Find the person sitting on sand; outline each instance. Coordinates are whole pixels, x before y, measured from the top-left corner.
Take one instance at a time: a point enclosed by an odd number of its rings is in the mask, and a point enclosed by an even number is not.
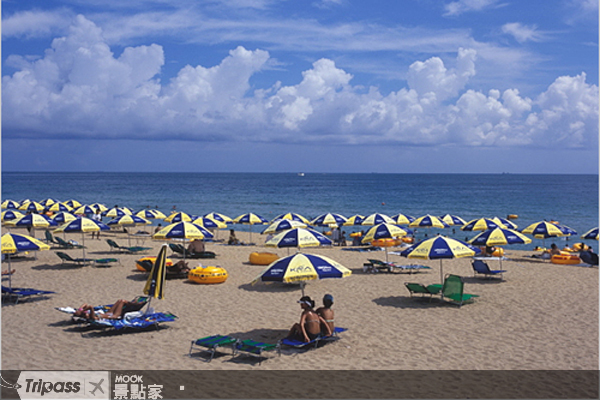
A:
[[[545,250],[539,255],[534,255],[531,257],[545,259],[549,259],[554,255],[560,255],[561,253],[560,249],[559,249],[555,243],[552,243],[550,249]]]
[[[333,296],[330,294],[326,294],[323,298],[323,307],[318,308],[315,312],[324,320],[325,324],[321,326],[321,332],[325,334],[327,331],[326,325],[328,327],[330,332],[333,332],[335,326],[334,323],[334,311],[330,308],[333,304]]]
[[[288,338],[291,338],[308,342],[317,338],[321,333],[321,326],[325,326],[325,335],[330,336],[332,332],[325,320],[321,317],[313,310],[315,303],[309,296],[303,296],[298,302],[301,306],[303,310],[301,315],[300,322],[293,325],[288,334]]]
[[[492,257],[494,252],[496,251],[496,248],[493,246],[488,246],[486,245],[485,247],[484,254],[481,255],[488,257]]]
[[[235,235],[235,231],[232,229],[231,228],[228,241],[228,245],[236,245],[241,244]]]
[[[188,246],[187,251],[191,253],[196,254],[203,253],[205,250],[205,245],[203,241],[199,239],[194,239]]]
[[[96,311],[93,306],[88,304],[84,304],[79,308],[75,311],[74,316],[85,318],[90,320],[107,319],[120,319],[122,316],[124,306],[132,306],[136,304],[136,303],[120,299],[112,305],[110,309],[104,313]]]

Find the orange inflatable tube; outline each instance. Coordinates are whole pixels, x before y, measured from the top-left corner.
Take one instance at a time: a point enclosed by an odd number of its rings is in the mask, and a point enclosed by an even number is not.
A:
[[[570,255],[559,254],[561,255],[552,255],[551,260],[552,263],[557,264],[569,264],[569,265],[581,263],[581,259],[576,255],[568,254]]]

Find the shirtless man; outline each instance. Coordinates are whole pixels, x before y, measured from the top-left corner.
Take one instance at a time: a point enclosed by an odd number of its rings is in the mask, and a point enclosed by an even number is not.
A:
[[[293,325],[287,337],[291,337],[308,342],[317,338],[321,332],[321,326],[326,326],[326,335],[331,335],[332,333],[324,319],[313,310],[315,302],[308,296],[304,296],[298,301],[303,309],[301,316],[300,322]]]
[[[316,313],[325,320],[325,325],[322,325],[321,328],[322,333],[326,334],[327,330],[326,325],[329,329],[329,332],[333,332],[335,326],[334,323],[334,311],[330,308],[333,304],[333,296],[327,293],[323,298],[323,307],[317,308]]]

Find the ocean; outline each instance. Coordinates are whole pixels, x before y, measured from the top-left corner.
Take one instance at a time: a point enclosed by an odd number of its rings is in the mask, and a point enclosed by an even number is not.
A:
[[[36,173],[2,172],[2,201],[9,199],[19,201],[26,199],[39,201],[49,197],[62,201],[74,199],[84,204],[99,202],[108,206],[126,206],[136,211],[147,207],[156,208],[168,215],[173,209],[196,215],[218,212],[234,218],[244,213],[253,212],[269,220],[279,214],[290,212],[298,213],[310,219],[326,212],[338,213],[347,217],[357,214],[383,213],[391,216],[400,212],[412,216],[455,214],[468,221],[476,218],[497,216],[505,219],[508,214],[516,214],[520,217],[513,221],[521,228],[540,220],[554,220],[577,231],[577,237],[540,240],[535,238],[531,244],[517,247],[524,250],[555,241],[560,247],[569,242],[581,241],[579,235],[598,225],[598,175],[463,174],[345,174],[309,173],[303,174],[275,173]],[[462,232],[458,226],[441,230],[418,229],[417,235],[441,233],[463,240],[474,236],[477,232]],[[361,227],[347,227],[348,233]],[[585,241],[591,245],[597,245],[596,241]],[[261,231],[261,227],[254,227],[253,232]],[[245,230],[249,227],[236,227]]]

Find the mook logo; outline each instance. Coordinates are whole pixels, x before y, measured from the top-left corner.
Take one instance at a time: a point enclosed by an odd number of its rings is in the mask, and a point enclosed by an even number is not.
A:
[[[16,387],[21,399],[109,399],[109,371],[21,371]]]

